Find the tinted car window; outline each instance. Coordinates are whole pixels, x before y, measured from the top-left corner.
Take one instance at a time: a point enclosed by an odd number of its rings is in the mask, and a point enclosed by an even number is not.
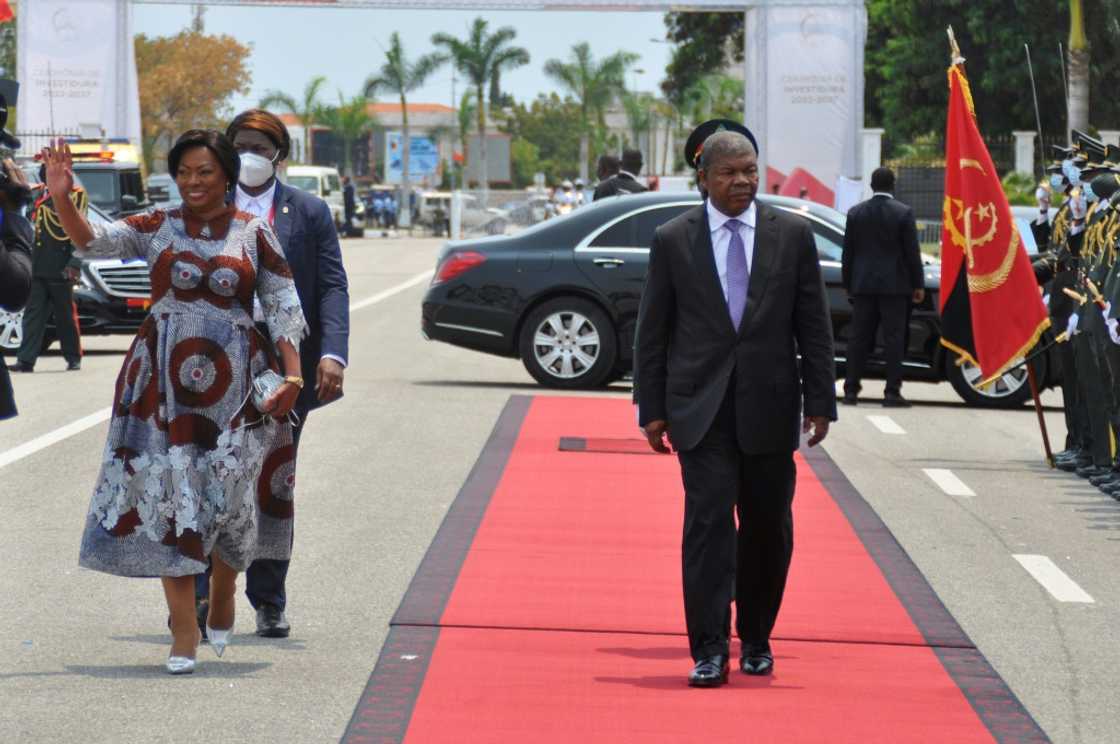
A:
[[[143,182],[139,171],[125,171],[121,173],[121,191],[122,195],[132,195],[141,203],[145,201],[145,194]]]
[[[112,210],[119,209],[117,205],[117,196],[115,188],[116,173],[112,171],[100,171],[84,170],[76,173],[82,187],[87,191],[90,201],[103,208]]]
[[[645,211],[617,222],[594,239],[591,244],[592,247],[611,247],[646,248],[650,247],[655,229],[688,209],[693,205],[672,205]]]
[[[840,262],[842,259],[842,245],[839,241],[841,237],[837,233],[814,222],[812,227],[818,253],[819,259]]]
[[[636,246],[647,248],[651,246],[656,228],[688,210],[693,205],[674,205],[644,212],[636,216]]]

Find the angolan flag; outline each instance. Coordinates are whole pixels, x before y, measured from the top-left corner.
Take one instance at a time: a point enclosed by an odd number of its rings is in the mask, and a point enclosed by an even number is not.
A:
[[[1050,323],[1032,267],[1012,215],[1001,182],[979,130],[969,84],[958,51],[948,72],[949,94],[945,163],[945,198],[943,208],[940,307],[942,319],[941,344],[979,366],[985,378],[996,377],[1028,353]]]

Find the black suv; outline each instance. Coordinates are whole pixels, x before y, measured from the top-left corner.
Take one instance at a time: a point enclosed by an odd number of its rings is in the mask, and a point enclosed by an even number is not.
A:
[[[145,211],[153,206],[147,195],[139,164],[130,162],[121,162],[93,157],[75,157],[73,167],[76,177],[88,193],[90,203],[98,207],[114,220]]]
[[[116,259],[89,258],[82,261],[80,280],[74,291],[74,299],[77,309],[81,335],[134,334],[147,315],[150,304],[150,278],[146,262],[138,259],[127,261]],[[13,352],[19,348],[22,338],[22,311],[10,312],[0,309],[0,345],[7,351]],[[111,221],[108,215],[91,203],[88,213],[89,222],[106,224]],[[56,339],[53,317],[47,327],[43,345],[44,352]]]

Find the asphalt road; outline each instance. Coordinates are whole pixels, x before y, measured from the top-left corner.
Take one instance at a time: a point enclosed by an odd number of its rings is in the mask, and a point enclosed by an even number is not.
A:
[[[194,676],[174,679],[161,671],[169,640],[158,581],[127,580],[77,569],[79,536],[103,445],[114,380],[129,337],[89,339],[82,372],[65,374],[61,356],[44,356],[35,374],[15,379],[22,417],[0,424],[0,608],[0,740],[18,742],[145,742],[219,739],[224,742],[337,742],[371,671],[400,597],[510,393],[541,393],[518,363],[423,341],[419,334],[419,302],[439,244],[434,240],[367,239],[343,243],[353,305],[350,367],[343,401],[311,415],[301,446],[294,559],[289,579],[291,639],[274,641],[254,637],[252,609],[241,596],[234,644],[220,662],[204,647]],[[948,385],[907,385],[905,393],[920,404],[909,410],[884,410],[873,402],[882,386],[870,382],[860,407],[843,409],[825,447],[911,555],[939,596],[1055,742],[1116,742],[1120,725],[1120,581],[1120,505],[1074,477],[1045,469],[1033,411],[981,411],[963,408]],[[1093,601],[1061,601],[1028,572],[1017,556],[1045,556]],[[1047,415],[1056,442],[1063,433],[1060,412]],[[964,485],[972,495],[950,495],[939,484]],[[597,395],[627,395],[627,386]]]

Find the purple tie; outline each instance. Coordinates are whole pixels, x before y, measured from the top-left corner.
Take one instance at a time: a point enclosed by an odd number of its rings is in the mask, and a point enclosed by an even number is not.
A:
[[[745,224],[732,218],[723,224],[731,233],[731,237],[726,260],[725,269],[727,285],[727,302],[730,315],[734,327],[738,332],[745,309],[749,282],[749,274],[746,259],[744,242],[739,231]]]

